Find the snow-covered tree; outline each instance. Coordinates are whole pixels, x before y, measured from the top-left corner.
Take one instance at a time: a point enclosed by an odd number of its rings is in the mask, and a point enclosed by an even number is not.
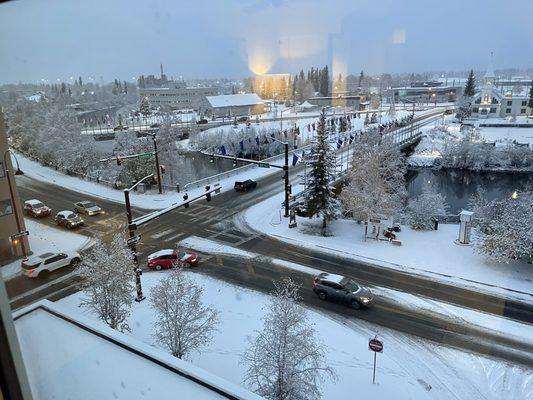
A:
[[[347,118],[345,117],[341,117],[340,120],[338,131],[341,133],[346,132],[348,128]]]
[[[197,350],[209,342],[218,322],[218,312],[203,303],[203,289],[192,281],[183,270],[173,269],[151,289],[150,294],[151,307],[155,310],[157,317],[155,325],[155,330],[157,341],[164,346],[176,357],[183,358],[193,350]]]
[[[248,367],[244,380],[255,392],[266,399],[277,400],[298,400],[317,399],[321,397],[320,386],[326,376],[335,379],[335,372],[325,363],[323,345],[318,341],[314,328],[310,325],[307,310],[297,303],[299,287],[289,277],[275,283],[275,288],[271,296],[267,314],[263,317],[263,330],[256,332],[255,338],[249,338],[249,347],[243,355],[243,361]]]
[[[144,115],[149,115],[150,113],[150,107],[149,102],[147,97],[143,97],[141,100],[140,105],[140,112]]]
[[[405,182],[406,162],[398,146],[393,143],[391,139],[385,138],[380,143],[377,135],[364,134],[356,141],[351,167],[346,176],[347,184],[342,191],[341,200],[345,208],[352,212],[354,219],[365,221],[369,218],[387,217],[396,214],[403,206],[404,199],[406,195]]]
[[[310,169],[307,189],[305,193],[305,204],[310,216],[320,216],[323,221],[322,227],[324,236],[326,233],[327,222],[337,217],[339,212],[339,203],[334,194],[332,184],[334,177],[336,158],[335,152],[328,143],[328,133],[326,125],[326,121],[325,110],[322,110],[318,124],[316,139],[311,148],[308,164]]]
[[[532,80],[530,88],[528,102],[527,104],[530,110],[530,116],[533,116],[533,80]]]
[[[489,202],[487,198],[487,191],[481,186],[479,186],[476,191],[470,196],[468,204],[468,211],[472,211],[474,214],[474,221],[475,225],[483,226],[486,220],[488,215],[487,206]]]
[[[486,206],[489,217],[485,222],[484,229],[478,230],[475,245],[476,250],[494,260],[500,262],[510,262],[511,260],[522,259],[527,261],[531,261],[533,257],[533,236],[531,233],[531,227],[533,223],[533,192],[528,192],[519,195],[515,200],[511,198],[499,201],[492,201]]]
[[[176,183],[178,164],[178,150],[177,141],[182,137],[177,127],[172,126],[170,118],[165,118],[157,133],[158,149],[159,157],[161,165],[166,165],[167,173],[170,185],[174,185]]]
[[[434,217],[441,215],[445,215],[448,209],[448,206],[443,196],[430,184],[425,184],[420,195],[413,199],[409,200],[406,211],[407,211],[407,218],[408,222],[413,229],[422,230],[429,230],[434,228]]]
[[[95,244],[85,256],[75,272],[81,279],[83,291],[83,297],[80,305],[96,313],[99,319],[114,329],[121,331],[129,331],[127,321],[135,292],[134,279],[133,256],[125,241],[124,237],[120,234],[116,234],[110,244],[105,244],[99,239],[95,239]]]
[[[475,92],[475,79],[474,75],[473,70],[471,70],[464,88],[463,94],[458,101],[456,116],[461,122],[466,118],[470,117],[471,113],[471,106]]]

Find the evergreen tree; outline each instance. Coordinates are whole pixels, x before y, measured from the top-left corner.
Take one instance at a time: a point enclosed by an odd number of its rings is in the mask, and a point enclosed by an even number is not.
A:
[[[364,78],[364,74],[363,70],[361,70],[359,78],[358,85],[359,89],[363,88],[362,87],[362,83]]]
[[[319,85],[319,91],[322,96],[328,96],[329,92],[329,75],[328,66],[326,66],[321,70],[320,74]]]
[[[143,97],[141,100],[140,107],[140,111],[143,115],[147,115],[150,114],[150,107],[149,102],[147,97]]]
[[[303,69],[300,71],[299,79],[301,80],[305,80],[305,75]]]
[[[341,133],[346,132],[347,130],[347,121],[345,117],[341,117],[340,120],[338,131]]]
[[[82,85],[82,80],[81,76],[79,76],[78,81],[79,86],[81,87]]]
[[[312,145],[309,164],[311,170],[308,188],[305,194],[305,201],[308,212],[311,217],[319,215],[323,218],[323,235],[326,234],[327,221],[337,218],[339,207],[339,201],[335,198],[331,184],[334,180],[334,176],[336,160],[335,152],[329,147],[325,111],[323,108],[318,125],[316,141]]]
[[[467,80],[463,94],[465,96],[473,97],[475,94],[476,85],[475,84],[475,79],[474,75],[473,70],[471,70],[468,76]]]
[[[531,87],[529,90],[529,102],[528,100],[527,105],[529,108],[529,114],[530,116],[533,115],[533,79],[531,82]]]
[[[430,184],[425,184],[422,189],[422,193],[416,198],[409,200],[407,208],[407,215],[410,226],[414,229],[421,230],[429,230],[434,228],[434,217],[441,215],[445,215],[447,213],[448,207],[444,197],[439,193],[437,191],[434,186]]]
[[[61,84],[61,91],[60,89],[61,94],[65,94],[67,90],[66,84],[63,81]]]

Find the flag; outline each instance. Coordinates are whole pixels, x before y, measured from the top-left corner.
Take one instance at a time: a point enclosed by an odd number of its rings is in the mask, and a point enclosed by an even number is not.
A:
[[[264,144],[269,144],[269,142],[267,137],[265,134],[265,139]]]
[[[226,155],[226,150],[224,145],[223,144],[220,148],[220,152],[222,155]]]
[[[294,153],[293,152],[292,166],[295,166],[297,164],[299,157]]]
[[[259,137],[256,137],[255,140],[258,147],[260,145],[260,141]]]
[[[244,142],[242,139],[239,143],[241,151],[244,151]]]
[[[343,142],[343,140],[339,138],[337,143],[337,147],[339,150],[342,146]]]
[[[311,125],[307,125],[308,132],[312,131],[311,130]],[[313,131],[314,129],[314,123],[313,125]]]
[[[315,131],[316,130],[315,125],[315,123],[313,123],[312,126],[313,131]]]
[[[297,127],[295,131],[296,136],[297,135],[300,135],[300,127]]]
[[[350,135],[349,144],[353,144],[352,143],[354,139],[354,136],[352,135]]]
[[[275,133],[271,133],[273,134],[269,135],[273,138],[271,139],[275,139]]]

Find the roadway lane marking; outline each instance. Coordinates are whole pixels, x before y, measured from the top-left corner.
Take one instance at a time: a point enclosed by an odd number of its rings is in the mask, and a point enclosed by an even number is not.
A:
[[[65,281],[75,276],[75,272],[73,271],[65,275],[60,277],[56,279],[38,287],[30,290],[14,297],[10,299],[10,303],[12,303],[29,296],[33,295]],[[30,279],[32,278],[27,278]],[[37,279],[39,278],[34,278]]]
[[[168,229],[161,232],[156,233],[151,235],[151,238],[157,239],[174,232],[174,229]]]

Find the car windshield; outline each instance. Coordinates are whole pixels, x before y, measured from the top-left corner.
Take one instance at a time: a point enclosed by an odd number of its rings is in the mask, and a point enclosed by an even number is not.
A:
[[[352,280],[349,279],[344,282],[341,283],[344,288],[348,291],[354,293],[352,292],[356,292],[359,288],[359,286]]]
[[[42,261],[37,259],[33,259],[26,261],[22,262],[21,267],[26,270],[34,269],[40,265]]]
[[[186,256],[187,253],[186,253],[182,251],[183,252],[179,252],[177,256],[179,257],[177,258],[181,258],[180,259]]]
[[[75,219],[77,218],[77,214],[73,213],[69,213],[71,214],[68,214],[66,218],[71,219]]]
[[[92,202],[84,202],[80,204],[86,208],[91,208],[96,206],[96,204]]]

